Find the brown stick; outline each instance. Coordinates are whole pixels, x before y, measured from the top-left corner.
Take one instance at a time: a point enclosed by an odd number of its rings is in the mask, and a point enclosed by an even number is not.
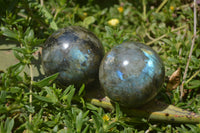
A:
[[[180,99],[181,101],[184,96],[184,85],[187,75],[187,73],[188,69],[192,54],[195,42],[196,34],[196,20],[197,22],[196,18],[197,14],[196,16],[196,9],[197,3],[196,5],[196,0],[194,0],[194,33],[192,41],[192,43],[188,59],[185,70],[183,77],[183,79],[182,83],[180,87]]]

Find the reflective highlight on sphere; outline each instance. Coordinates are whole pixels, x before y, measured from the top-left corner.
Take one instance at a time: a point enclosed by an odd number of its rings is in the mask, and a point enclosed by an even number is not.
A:
[[[164,82],[165,71],[162,61],[156,52],[148,46],[145,45],[145,44],[133,42],[126,42],[112,48],[111,51],[106,54],[101,63],[99,73],[99,77],[100,83],[106,95],[113,101],[118,102],[121,106],[130,107],[138,107],[148,102],[154,98],[160,90]]]
[[[42,63],[44,70],[47,75],[50,75],[59,72],[58,81],[63,85],[68,85],[72,84],[76,85],[80,85],[84,83],[86,84],[97,79],[98,79],[98,74],[100,63],[104,55],[104,49],[101,43],[97,37],[91,32],[84,28],[77,26],[72,26],[62,29],[61,29],[52,34],[46,41],[42,51]]]

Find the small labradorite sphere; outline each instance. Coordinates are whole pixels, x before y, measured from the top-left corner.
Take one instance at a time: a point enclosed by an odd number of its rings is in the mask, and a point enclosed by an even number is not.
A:
[[[131,42],[126,42],[112,48],[110,52],[105,55],[101,63],[99,73],[99,77],[100,83],[106,95],[114,102],[118,102],[122,106],[130,108],[133,108],[141,106],[145,104],[154,98],[158,93],[162,86],[164,82],[164,77],[165,73],[164,66],[162,61],[158,55],[153,49],[146,45],[141,43]]]
[[[57,80],[60,84],[65,86],[68,85],[72,85],[70,84],[77,85],[86,84],[91,82],[98,78],[98,74],[100,63],[104,55],[104,49],[99,39],[91,32],[84,28],[77,26],[69,26],[71,27],[64,28],[57,31],[50,36],[46,41],[43,48],[42,53],[42,63],[44,71],[46,75],[51,75],[57,73],[59,73]]]

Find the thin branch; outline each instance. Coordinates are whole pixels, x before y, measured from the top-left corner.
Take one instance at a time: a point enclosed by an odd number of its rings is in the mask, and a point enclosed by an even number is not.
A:
[[[146,36],[151,40],[154,40],[154,38],[150,36],[150,34],[146,32]]]
[[[57,9],[53,18],[53,20],[55,20],[58,14],[61,10],[62,9]]]
[[[168,1],[169,0],[164,0],[159,6],[156,11],[157,14],[161,9]]]
[[[165,34],[147,43],[146,44],[146,45],[150,45],[154,43],[155,42],[159,41],[160,40],[168,35],[168,33]],[[171,31],[170,33],[178,31],[187,27],[187,25],[184,25],[182,26],[172,30]]]
[[[146,21],[146,0],[143,0],[143,20]]]
[[[29,91],[30,95],[29,96],[29,103],[31,107],[32,105],[32,91],[33,77],[33,73],[32,68],[33,70],[32,65],[32,64],[29,65],[30,69],[30,76],[31,78]],[[32,115],[30,112],[29,117],[29,121],[31,124],[32,120]]]
[[[197,20],[196,15],[197,17],[196,13],[196,9],[197,3],[196,5],[196,0],[194,0],[194,33],[192,41],[192,43],[188,59],[185,70],[183,77],[182,83],[180,87],[180,97],[181,101],[184,95],[184,84],[187,76],[187,72],[189,67],[189,65],[191,58],[193,50],[195,44],[196,32],[196,22],[197,22],[196,18]]]
[[[41,7],[42,6],[44,5],[44,1],[42,0],[40,0]]]

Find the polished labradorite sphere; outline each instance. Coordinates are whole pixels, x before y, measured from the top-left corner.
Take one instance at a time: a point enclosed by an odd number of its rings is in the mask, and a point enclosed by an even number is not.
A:
[[[131,42],[126,42],[112,48],[110,52],[105,55],[101,63],[99,73],[99,77],[100,83],[106,95],[114,102],[118,102],[121,106],[128,107],[138,107],[145,104],[151,100],[157,95],[163,84],[164,80],[165,73],[164,66],[161,59],[158,55],[153,49],[146,45],[141,43]]]
[[[76,85],[80,85],[84,83],[86,84],[97,79],[98,79],[98,74],[100,63],[104,55],[104,49],[99,39],[91,32],[84,28],[77,26],[69,26],[71,27],[64,28],[57,31],[50,36],[46,41],[43,47],[42,54],[42,64],[46,75],[51,75],[56,73],[60,73],[57,79],[57,81],[63,85],[68,85],[72,84]]]

